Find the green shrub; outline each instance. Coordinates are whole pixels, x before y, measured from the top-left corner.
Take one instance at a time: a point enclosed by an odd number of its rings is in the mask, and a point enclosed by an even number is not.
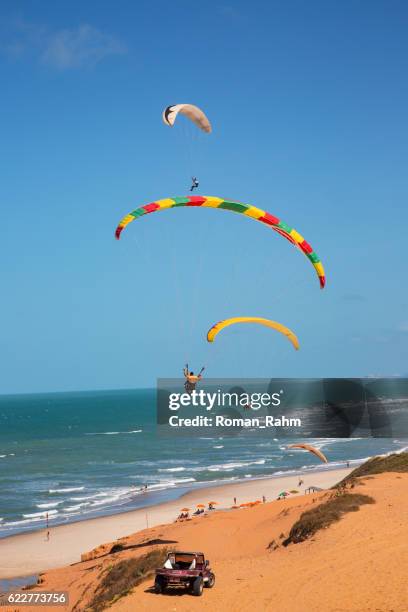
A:
[[[344,488],[348,486],[352,487],[356,482],[356,478],[365,477],[388,472],[395,472],[399,473],[408,472],[408,455],[407,451],[402,453],[397,453],[384,457],[373,457],[357,468],[336,485],[331,488],[335,489]]]
[[[291,543],[298,543],[303,541],[314,535],[315,533],[337,521],[345,514],[349,512],[357,511],[361,505],[375,503],[373,498],[366,495],[345,493],[329,500],[302,514],[299,519],[295,522],[290,531],[288,538],[281,543],[285,546]]]
[[[111,567],[104,575],[97,589],[94,597],[87,609],[95,612],[99,612],[106,609],[110,603],[129,593],[135,587],[145,580],[153,575],[156,568],[162,566],[165,560],[167,553],[167,549],[156,549],[140,557],[128,559],[120,561]]]

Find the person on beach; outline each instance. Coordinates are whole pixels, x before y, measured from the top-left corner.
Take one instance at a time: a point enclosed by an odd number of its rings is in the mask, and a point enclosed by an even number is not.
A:
[[[262,499],[263,503],[266,503],[266,498],[263,494]]]
[[[237,505],[237,501],[235,496],[234,498],[234,503],[235,507]]]
[[[304,481],[300,478],[299,477],[298,487],[301,487],[304,483]]]
[[[188,364],[186,364],[183,370],[183,374],[186,379],[184,385],[184,387],[187,393],[190,393],[195,390],[198,381],[202,379],[202,374],[205,369],[204,365],[200,371],[198,375],[195,375],[193,371],[189,371]]]

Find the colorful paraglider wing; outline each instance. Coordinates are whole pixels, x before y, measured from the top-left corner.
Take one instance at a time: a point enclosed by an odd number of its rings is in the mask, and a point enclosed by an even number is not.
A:
[[[329,463],[326,457],[320,450],[313,446],[308,444],[302,443],[298,443],[300,444],[293,444],[288,446],[287,448],[298,448],[309,451],[319,458],[319,459],[325,463]]]
[[[172,127],[174,124],[178,114],[180,113],[189,119],[202,130],[207,133],[211,133],[212,129],[210,122],[204,112],[196,106],[191,104],[179,104],[175,105],[169,106],[163,111],[162,117],[165,124]]]
[[[285,335],[297,351],[299,348],[299,342],[297,337],[290,329],[279,323],[265,318],[255,317],[236,317],[224,320],[217,323],[211,327],[207,334],[207,338],[208,342],[213,342],[218,333],[224,328],[237,323],[257,323],[276,330]]]
[[[321,288],[325,287],[325,274],[323,266],[317,254],[306,240],[294,229],[278,218],[265,211],[254,206],[238,202],[211,196],[187,196],[162,199],[145,205],[138,208],[127,215],[120,221],[115,233],[117,239],[119,239],[122,231],[129,223],[146,214],[175,207],[206,207],[224,209],[250,217],[267,225],[298,247],[312,263],[319,278]]]

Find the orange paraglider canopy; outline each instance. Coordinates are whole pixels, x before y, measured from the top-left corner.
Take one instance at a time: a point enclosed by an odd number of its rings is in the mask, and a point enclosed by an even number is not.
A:
[[[317,448],[309,444],[303,443],[299,443],[297,444],[293,444],[288,446],[287,448],[297,448],[309,451],[310,452],[316,456],[322,461],[325,463],[329,463],[325,455]]]

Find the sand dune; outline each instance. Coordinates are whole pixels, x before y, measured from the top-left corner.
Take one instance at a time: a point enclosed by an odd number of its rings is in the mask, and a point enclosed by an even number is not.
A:
[[[298,612],[321,610],[327,611],[350,610],[361,612],[367,610],[408,610],[408,554],[407,475],[379,475],[359,488],[365,494],[371,495],[376,501],[375,506],[364,506],[357,512],[348,515],[310,541],[269,552],[265,546],[273,539],[279,541],[280,533],[286,533],[301,513],[324,495],[315,498],[315,502],[306,498],[283,501],[285,508],[278,502],[244,511],[236,515],[211,517],[205,525],[187,525],[184,530],[170,530],[163,534],[166,538],[178,537],[181,548],[194,544],[205,551],[211,559],[217,578],[216,588],[205,592],[198,604],[194,598],[194,608],[205,610],[280,610]],[[146,593],[146,585],[140,585],[132,595],[118,602],[112,609],[120,611],[163,609],[163,598],[170,609],[172,598]],[[191,596],[175,596],[177,611],[192,610]]]
[[[313,538],[302,543],[270,550],[267,545],[273,540],[280,543],[302,512],[324,502],[331,493],[325,492],[273,502],[247,509],[218,512],[183,523],[163,525],[142,531],[122,540],[123,544],[133,548],[112,554],[104,554],[109,548],[100,547],[91,556],[97,557],[66,568],[46,572],[41,589],[69,589],[71,599],[69,609],[84,610],[92,597],[102,572],[120,560],[144,554],[152,548],[152,541],[177,549],[205,551],[216,575],[216,586],[198,598],[186,593],[155,595],[150,591],[151,579],[136,587],[132,593],[113,604],[112,611],[154,610],[190,611],[194,609],[217,611],[279,610],[292,612],[387,611],[402,612],[407,610],[408,594],[407,570],[408,562],[408,473],[387,473],[360,479],[353,490],[372,497],[376,503],[362,506],[358,511],[347,514],[340,521],[317,533]]]

